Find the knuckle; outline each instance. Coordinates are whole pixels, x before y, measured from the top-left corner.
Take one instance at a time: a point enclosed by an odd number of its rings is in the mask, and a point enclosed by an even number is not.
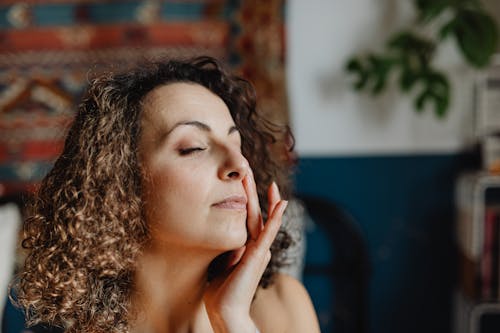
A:
[[[249,254],[254,257],[266,259],[267,255],[267,249],[262,247],[263,246],[256,246],[251,249]]]
[[[249,246],[247,249],[248,257],[249,259],[254,257],[258,257],[259,255],[259,248],[256,246]]]

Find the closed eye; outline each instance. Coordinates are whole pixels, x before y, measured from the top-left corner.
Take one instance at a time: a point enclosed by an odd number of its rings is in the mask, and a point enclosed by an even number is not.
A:
[[[179,149],[179,154],[182,156],[189,155],[198,152],[206,150],[206,148],[200,147],[192,147],[188,148],[185,148]]]

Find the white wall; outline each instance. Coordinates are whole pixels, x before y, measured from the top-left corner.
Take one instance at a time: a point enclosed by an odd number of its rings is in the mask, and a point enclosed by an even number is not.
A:
[[[381,97],[373,98],[366,93],[357,94],[349,87],[352,77],[348,77],[343,68],[349,56],[368,50],[380,50],[383,44],[392,33],[411,23],[414,14],[412,5],[413,1],[387,0],[287,0],[288,55],[287,74],[292,124],[297,141],[297,149],[300,156],[307,156],[416,153],[445,153],[459,151],[470,140],[472,131],[472,83],[475,73],[464,66],[462,60],[455,50],[454,40],[450,40],[440,51],[436,64],[451,75],[453,90],[451,106],[445,119],[436,118],[432,107],[419,114],[414,111],[412,106],[413,98],[401,95],[397,88],[391,89]]]

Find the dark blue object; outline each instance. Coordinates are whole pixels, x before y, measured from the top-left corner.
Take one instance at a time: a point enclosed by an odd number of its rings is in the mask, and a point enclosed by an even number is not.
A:
[[[309,196],[299,196],[314,224],[306,229],[307,244],[304,277],[304,284],[310,293],[318,315],[322,332],[349,333],[364,333],[368,331],[368,298],[369,292],[370,266],[368,252],[357,223],[348,214],[335,204],[327,200]]]

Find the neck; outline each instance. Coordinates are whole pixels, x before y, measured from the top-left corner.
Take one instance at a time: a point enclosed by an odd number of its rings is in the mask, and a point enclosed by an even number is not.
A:
[[[217,254],[209,254],[187,249],[171,249],[151,248],[146,251],[139,262],[139,267],[136,274],[136,291],[133,302],[134,308],[138,310],[137,327],[134,331],[155,333],[204,331],[203,327],[210,327],[203,302],[203,295],[206,284],[208,267]]]

